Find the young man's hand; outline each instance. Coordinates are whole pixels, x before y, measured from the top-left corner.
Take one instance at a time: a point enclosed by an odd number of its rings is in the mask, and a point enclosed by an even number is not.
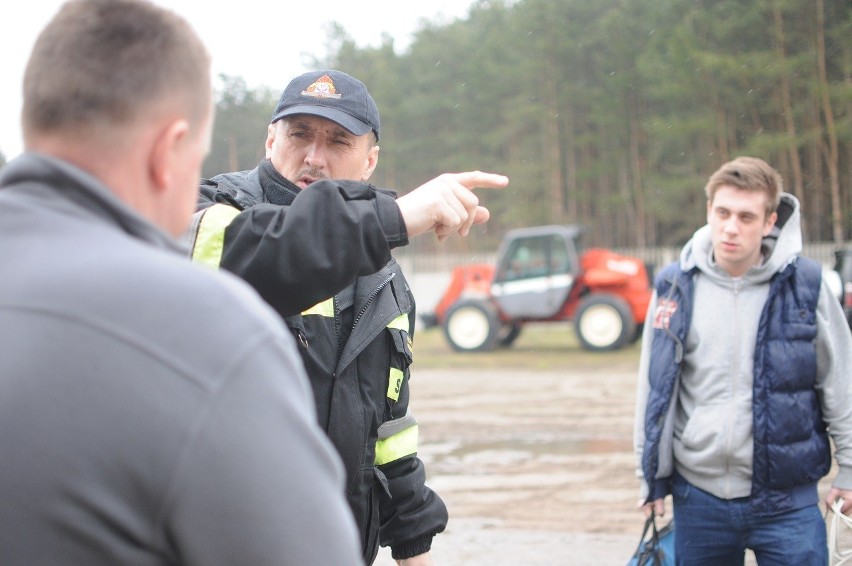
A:
[[[646,518],[650,517],[652,509],[655,516],[659,517],[663,517],[665,514],[665,503],[663,498],[652,501],[654,502],[643,503],[640,499],[639,506],[643,512]]]
[[[846,516],[852,508],[852,491],[848,490],[843,490],[832,487],[825,499],[826,506],[830,509],[836,500],[840,499],[844,500],[840,511]]]

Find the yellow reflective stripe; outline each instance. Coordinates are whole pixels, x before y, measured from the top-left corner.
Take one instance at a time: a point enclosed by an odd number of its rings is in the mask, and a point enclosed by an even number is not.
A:
[[[333,298],[330,298],[322,302],[301,313],[303,316],[312,315],[316,315],[333,318],[334,316],[334,305]]]
[[[220,266],[223,250],[225,229],[241,211],[231,206],[222,204],[214,204],[203,212],[202,220],[199,224],[193,248],[192,259],[196,262],[216,268]]]
[[[407,332],[409,331],[409,321],[408,314],[401,314],[393,320],[386,327],[400,330]]]
[[[391,367],[389,374],[387,397],[394,401],[398,401],[404,376],[403,370]],[[410,350],[413,344],[408,333],[409,329],[409,317],[407,312],[398,316],[387,324],[387,328],[399,330],[405,333],[404,335],[407,341],[407,344]]]
[[[398,401],[399,396],[404,377],[403,371],[391,366],[389,374],[389,380],[387,393],[387,397],[394,401]]]
[[[382,465],[399,459],[417,452],[418,436],[418,425],[414,425],[388,438],[377,441],[376,446],[376,450],[375,465]]]

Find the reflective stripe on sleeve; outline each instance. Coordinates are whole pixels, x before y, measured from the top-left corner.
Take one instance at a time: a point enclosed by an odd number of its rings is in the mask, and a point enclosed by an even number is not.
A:
[[[418,436],[418,425],[415,424],[391,436],[378,440],[376,446],[375,465],[382,465],[402,458],[417,452]]]
[[[303,316],[312,315],[316,315],[325,317],[334,318],[334,298],[330,298],[316,305],[301,313]]]
[[[203,211],[203,215],[198,227],[193,249],[192,257],[193,261],[216,268],[220,265],[223,252],[225,229],[241,211],[231,206],[223,204],[215,204]]]

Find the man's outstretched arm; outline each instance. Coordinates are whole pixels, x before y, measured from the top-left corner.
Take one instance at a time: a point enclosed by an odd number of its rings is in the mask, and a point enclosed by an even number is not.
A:
[[[376,272],[390,260],[390,249],[408,244],[408,238],[434,232],[442,242],[456,232],[467,236],[471,225],[485,223],[490,215],[473,192],[474,187],[499,188],[506,186],[508,179],[504,176],[478,172],[441,175],[396,200],[394,194],[360,182],[322,180],[301,191],[290,206],[259,204],[241,212],[233,211],[220,240],[213,243],[222,250],[217,257],[217,266],[233,272],[248,282],[283,316],[297,314],[348,286],[358,277]]]

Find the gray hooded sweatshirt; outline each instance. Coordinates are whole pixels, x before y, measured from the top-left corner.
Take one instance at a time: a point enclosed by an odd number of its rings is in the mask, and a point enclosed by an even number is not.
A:
[[[713,259],[710,226],[698,230],[682,250],[680,261],[681,270],[696,268],[694,305],[691,324],[684,347],[684,359],[670,418],[672,439],[661,442],[660,459],[661,474],[673,467],[690,483],[722,499],[746,497],[751,494],[753,442],[752,429],[753,359],[759,320],[768,295],[770,279],[802,251],[799,204],[793,195],[783,193],[781,207],[788,211],[764,243],[763,261],[741,277],[732,278]],[[837,448],[835,456],[841,468],[833,486],[852,490],[852,339],[841,306],[823,279],[817,306],[817,386],[824,419]],[[638,474],[641,478],[641,461],[644,442],[645,405],[649,392],[648,371],[653,333],[654,295],[645,324],[638,382],[634,442]],[[642,496],[648,492],[643,481]]]

